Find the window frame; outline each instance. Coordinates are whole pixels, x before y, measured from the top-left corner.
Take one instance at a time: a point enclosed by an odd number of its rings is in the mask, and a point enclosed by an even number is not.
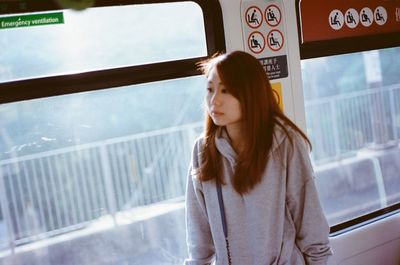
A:
[[[212,55],[217,52],[225,52],[225,41],[221,7],[218,0],[103,0],[96,0],[93,7],[101,7],[112,6],[183,2],[193,2],[198,4],[202,10],[203,14],[207,49],[207,56],[162,62],[92,71],[69,74],[19,80],[0,83],[0,104],[32,99],[63,95],[75,93],[99,90],[143,83],[159,81],[197,75],[201,75],[196,63]],[[28,0],[17,1],[13,0],[7,0],[2,3],[7,4],[9,9],[0,11],[0,15],[5,15],[32,12],[64,10],[53,1],[48,0],[44,1]],[[22,10],[20,3],[24,4]]]
[[[330,236],[336,236],[352,230],[354,229],[376,221],[387,217],[390,216],[400,213],[400,203],[395,204],[364,215],[355,218],[335,225],[330,227]]]
[[[388,33],[364,36],[351,37],[333,40],[316,41],[303,43],[301,37],[302,33],[300,11],[300,4],[301,0],[296,0],[296,10],[298,34],[298,38],[300,53],[300,60],[338,55],[372,50],[389,48],[400,47],[400,33]],[[378,210],[349,220],[332,226],[330,228],[330,235],[335,236],[344,233],[353,229],[400,212],[400,202]]]

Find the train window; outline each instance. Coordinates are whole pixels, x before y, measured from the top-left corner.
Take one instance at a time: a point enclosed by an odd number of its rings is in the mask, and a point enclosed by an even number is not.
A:
[[[206,80],[196,69],[195,62],[224,48],[222,18],[218,1],[154,1],[150,4],[133,4],[111,0],[97,1],[99,5],[82,11],[54,10],[32,0],[32,14],[63,13],[65,23],[30,27],[11,27],[10,20],[1,19],[19,16],[14,14],[0,15],[1,22],[8,21],[1,30],[0,43],[2,53],[0,59],[0,160],[0,264],[180,264],[186,256],[185,225],[183,205],[186,177],[192,144],[202,129],[202,101]],[[0,12],[6,7],[0,4]]]
[[[0,16],[0,48],[3,52],[0,58],[0,82],[37,77],[89,71],[175,60],[207,56],[207,50],[204,31],[203,15],[199,5],[193,2],[180,2],[178,3],[165,3],[123,6],[100,7],[92,8],[80,12],[69,10],[39,12],[24,14]],[[45,19],[57,19],[58,23],[42,25],[35,21],[40,21]]]
[[[206,81],[200,76],[69,95],[4,104],[0,106],[1,150],[0,164],[1,174],[0,192],[2,201],[0,224],[0,257],[10,246],[10,235],[17,252],[28,245],[34,250],[29,254],[46,253],[33,264],[43,264],[47,260],[59,259],[64,255],[69,255],[79,260],[79,264],[101,264],[109,259],[119,263],[134,261],[143,264],[177,264],[184,258],[186,253],[183,205],[186,176],[192,144],[201,129],[201,101]],[[25,256],[18,253],[18,258],[25,260]],[[98,254],[88,251],[88,246]],[[92,257],[86,261],[87,254]]]
[[[301,61],[307,125],[307,131],[313,144],[312,158],[316,171],[316,182],[325,212],[329,222],[333,226],[396,204],[400,203],[400,150],[398,144],[400,132],[400,70],[400,49],[397,47],[306,59]]]

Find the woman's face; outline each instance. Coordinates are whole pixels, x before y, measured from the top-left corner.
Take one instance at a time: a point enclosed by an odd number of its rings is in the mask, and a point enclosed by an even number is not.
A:
[[[208,113],[215,124],[219,126],[226,126],[227,128],[232,127],[239,126],[241,121],[242,117],[241,109],[239,100],[229,93],[222,82],[215,67],[213,67],[210,71],[208,75],[207,93],[206,98],[207,109]]]

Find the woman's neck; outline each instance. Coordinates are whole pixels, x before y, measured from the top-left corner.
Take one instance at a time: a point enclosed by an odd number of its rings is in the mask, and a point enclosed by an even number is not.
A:
[[[236,126],[226,126],[225,128],[229,139],[232,146],[236,153],[239,154],[243,149],[243,140],[242,133],[240,128]]]

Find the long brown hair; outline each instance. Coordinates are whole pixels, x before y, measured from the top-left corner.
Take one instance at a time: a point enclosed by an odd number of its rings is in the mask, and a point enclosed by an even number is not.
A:
[[[266,166],[269,153],[272,147],[273,139],[273,132],[276,125],[280,126],[288,136],[290,141],[292,141],[286,127],[289,126],[299,133],[306,141],[311,149],[311,144],[306,135],[292,122],[287,118],[280,108],[276,99],[270,83],[263,68],[257,59],[250,54],[240,51],[236,51],[226,54],[216,55],[211,58],[199,63],[200,68],[206,76],[214,66],[222,82],[228,91],[240,102],[242,114],[242,128],[244,147],[242,151],[238,154],[237,162],[232,181],[234,189],[241,194],[248,192],[257,184],[261,181]],[[215,138],[220,129],[213,122],[210,116],[206,113],[205,121],[203,149],[201,155],[200,180],[207,181],[215,178],[217,182],[223,183],[223,174],[222,159],[216,147]]]

